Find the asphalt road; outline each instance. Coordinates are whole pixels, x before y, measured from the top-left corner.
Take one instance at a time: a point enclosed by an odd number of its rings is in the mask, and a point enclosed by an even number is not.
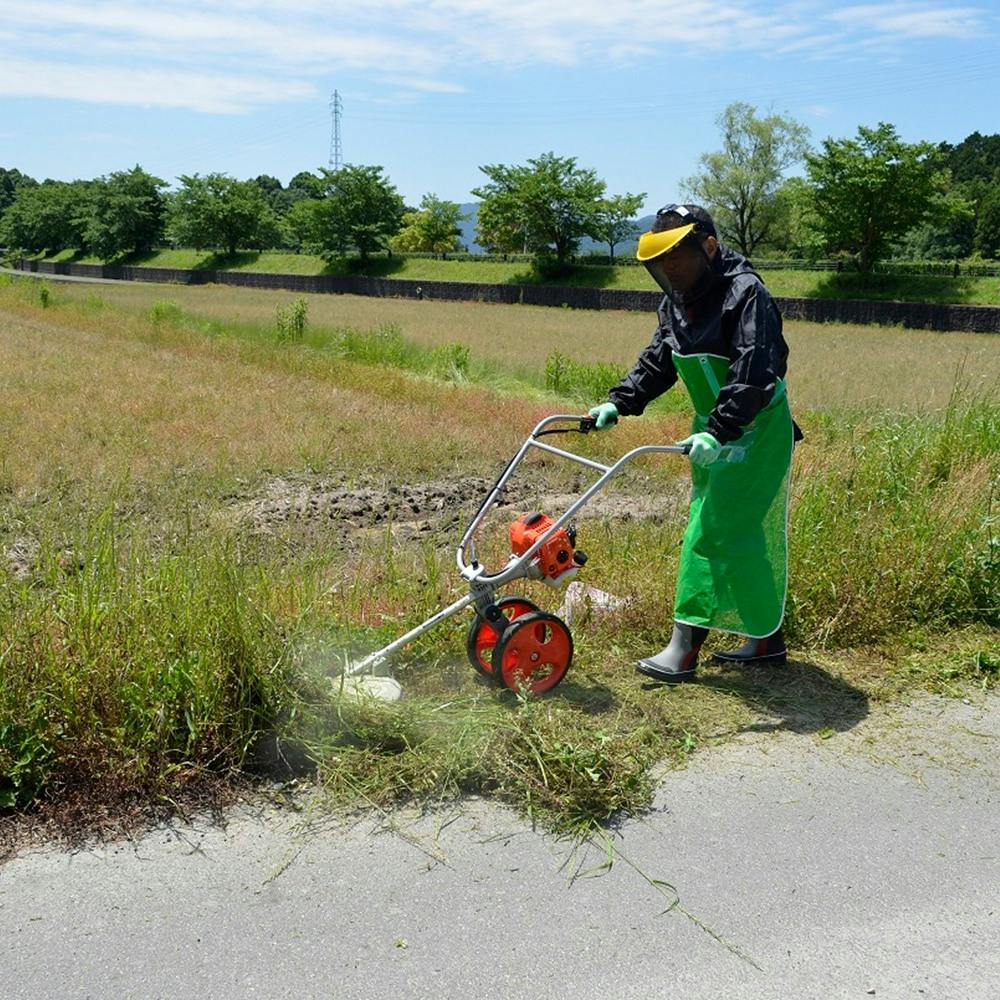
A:
[[[440,998],[812,998],[997,1000],[1000,986],[1000,697],[973,704],[932,699],[893,714],[875,712],[851,731],[826,738],[788,734],[755,735],[696,754],[685,769],[664,775],[652,813],[618,830],[609,872],[572,879],[573,874],[605,860],[598,846],[580,849],[532,831],[509,811],[478,802],[426,818],[407,815],[332,822],[312,807],[300,815],[240,809],[223,828],[206,824],[158,830],[139,841],[70,854],[51,849],[30,851],[0,869],[0,998],[208,997]],[[675,895],[655,879],[675,885],[682,904],[666,912]]]

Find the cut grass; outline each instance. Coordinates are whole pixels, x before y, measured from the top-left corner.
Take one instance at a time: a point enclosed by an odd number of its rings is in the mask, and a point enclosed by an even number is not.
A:
[[[316,256],[275,251],[243,251],[230,258],[206,251],[164,249],[130,256],[119,262],[141,266],[207,270],[236,270],[303,275],[364,273],[369,275],[423,281],[447,281],[499,284],[545,284],[574,287],[593,287],[656,291],[656,286],[643,266],[577,266],[556,277],[547,277],[527,264],[498,261],[442,260],[427,258],[372,258],[363,267],[358,260],[329,264]],[[770,268],[762,276],[773,295],[784,297],[848,299],[880,299],[921,302],[1000,305],[1000,278],[992,277],[897,275],[868,275]],[[105,263],[98,258],[64,251],[46,260],[96,264]]]
[[[451,546],[398,541],[389,528],[348,545],[335,533],[293,521],[262,536],[230,517],[231,501],[279,475],[325,475],[347,483],[495,473],[539,416],[574,403],[543,395],[543,352],[514,352],[515,378],[499,354],[477,369],[475,344],[460,383],[434,369],[434,345],[415,337],[315,323],[314,305],[301,342],[278,344],[273,326],[275,298],[243,293],[259,318],[198,315],[188,302],[155,308],[155,300],[59,287],[43,308],[36,288],[20,283],[3,287],[0,548],[27,537],[39,547],[21,579],[0,574],[0,790],[7,804],[55,806],[84,785],[105,805],[142,796],[161,803],[198,776],[250,768],[268,741],[289,757],[296,746],[339,805],[443,800],[474,792],[506,800],[549,826],[581,833],[620,811],[638,811],[649,801],[651,766],[756,725],[823,733],[853,726],[874,698],[891,698],[915,686],[954,692],[995,683],[1000,637],[996,511],[1000,406],[995,396],[963,383],[938,409],[871,406],[911,335],[881,330],[852,390],[869,405],[802,412],[808,436],[797,457],[789,631],[796,657],[786,671],[707,669],[700,685],[674,690],[642,685],[630,667],[636,656],[661,644],[668,625],[682,519],[584,523],[581,542],[590,554],[588,581],[634,600],[613,618],[573,621],[577,662],[553,698],[524,699],[483,686],[462,655],[468,618],[456,617],[411,646],[396,668],[409,697],[397,707],[344,703],[333,698],[330,674],[353,652],[380,647],[461,594]],[[639,442],[680,436],[684,414],[664,413],[579,442],[589,455],[608,458]],[[503,341],[529,346],[535,313],[516,307],[480,307]],[[574,356],[585,359],[620,317],[611,316],[603,329],[575,327]],[[665,462],[645,466],[647,489],[676,490],[676,468]],[[911,369],[924,399],[946,378],[930,363]],[[539,486],[561,474],[547,461],[527,470]],[[553,611],[561,596],[532,585],[529,596]],[[822,379],[818,350],[801,361]],[[984,359],[1000,343],[980,337]]]

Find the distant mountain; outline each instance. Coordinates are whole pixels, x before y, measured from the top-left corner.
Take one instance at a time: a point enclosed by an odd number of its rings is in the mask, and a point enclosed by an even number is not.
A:
[[[461,212],[469,218],[459,223],[461,230],[460,240],[465,246],[467,252],[476,254],[485,252],[475,241],[475,231],[478,218],[479,202],[460,204]]]
[[[461,204],[461,212],[469,218],[459,223],[461,230],[460,240],[469,253],[478,254],[486,251],[475,241],[479,202]],[[589,253],[606,254],[608,250],[607,244],[603,244],[585,237],[580,243],[580,253],[585,254]],[[638,240],[634,239],[617,245],[615,251],[616,257],[634,255]],[[655,217],[651,215],[635,220],[639,232],[645,232],[650,228]]]

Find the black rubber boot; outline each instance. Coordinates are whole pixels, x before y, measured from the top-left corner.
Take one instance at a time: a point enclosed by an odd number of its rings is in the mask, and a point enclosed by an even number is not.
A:
[[[695,678],[698,652],[708,633],[707,629],[675,622],[670,643],[656,655],[641,659],[637,662],[637,671],[657,680],[669,683],[678,683]]]
[[[777,631],[764,638],[748,638],[746,642],[736,650],[715,652],[712,656],[714,660],[727,663],[780,665],[787,662],[787,651],[780,626]]]

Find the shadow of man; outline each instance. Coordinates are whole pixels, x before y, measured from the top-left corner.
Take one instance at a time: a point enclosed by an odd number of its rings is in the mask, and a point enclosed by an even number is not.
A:
[[[713,664],[699,669],[697,685],[738,697],[761,718],[757,721],[741,728],[742,732],[767,732],[784,731],[806,734],[827,730],[841,732],[849,730],[869,715],[869,697],[864,691],[805,658],[791,658],[782,666]],[[656,688],[658,684],[648,684],[644,688]]]

